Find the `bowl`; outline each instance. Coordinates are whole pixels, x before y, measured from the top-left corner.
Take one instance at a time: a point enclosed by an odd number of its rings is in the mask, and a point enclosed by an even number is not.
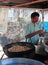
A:
[[[34,57],[35,53],[35,48],[33,44],[32,43],[24,42],[15,42],[17,43],[12,43],[5,46],[3,49],[6,55],[10,58],[19,57],[32,58]],[[18,49],[20,50],[20,47],[18,47],[17,46],[21,46],[21,47],[25,46],[31,48],[28,50],[23,51],[18,51]],[[16,46],[16,47],[15,51],[16,49],[17,51],[18,52],[13,51],[15,52],[8,51],[10,50],[7,50],[13,47],[15,46]],[[21,50],[24,50],[22,48],[21,48]],[[14,50],[13,48],[12,50]],[[25,49],[26,49],[26,48],[25,47]]]

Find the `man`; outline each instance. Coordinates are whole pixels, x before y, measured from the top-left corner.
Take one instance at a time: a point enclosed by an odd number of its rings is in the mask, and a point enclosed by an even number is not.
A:
[[[25,33],[26,37],[25,35],[27,42],[32,42],[33,44],[37,44],[38,43],[39,35],[40,34],[45,33],[45,31],[41,30],[40,29],[40,22],[38,21],[39,19],[39,13],[35,12],[34,11],[31,15],[31,23],[27,25],[26,32]]]

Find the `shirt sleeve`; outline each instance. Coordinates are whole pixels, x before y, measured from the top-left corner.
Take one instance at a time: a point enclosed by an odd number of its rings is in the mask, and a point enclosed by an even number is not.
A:
[[[25,36],[29,34],[30,34],[30,27],[29,23],[26,27]],[[24,41],[28,42],[31,42],[31,38],[28,38]]]
[[[29,34],[30,34],[30,30],[29,23],[26,27],[25,32],[25,36]]]

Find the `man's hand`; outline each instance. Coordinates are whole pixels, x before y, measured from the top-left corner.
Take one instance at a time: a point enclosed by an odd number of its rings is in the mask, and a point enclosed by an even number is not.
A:
[[[40,30],[39,29],[38,34],[43,34],[47,32],[44,30]]]

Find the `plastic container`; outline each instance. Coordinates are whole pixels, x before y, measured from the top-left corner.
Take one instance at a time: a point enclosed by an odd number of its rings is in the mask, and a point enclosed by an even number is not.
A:
[[[41,62],[35,60],[24,58],[9,58],[11,59],[1,60],[0,61],[0,65],[46,65]]]

